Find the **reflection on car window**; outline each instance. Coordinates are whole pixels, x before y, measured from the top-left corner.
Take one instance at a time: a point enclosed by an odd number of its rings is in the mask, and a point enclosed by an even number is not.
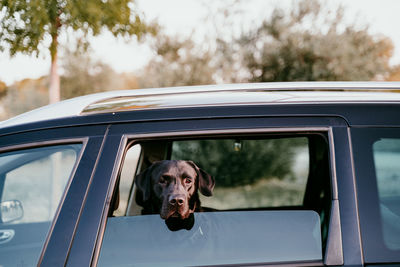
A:
[[[0,155],[0,266],[36,265],[42,247],[48,230],[76,161],[82,145],[78,144],[68,145],[51,146],[5,153]]]
[[[373,148],[375,166],[376,172],[381,214],[384,240],[387,247],[394,250],[400,249],[400,163],[400,139],[384,138],[374,143]]]
[[[190,139],[168,139],[137,141],[127,149],[112,202],[98,262],[100,266],[132,264],[139,266],[145,265],[172,266],[285,262],[310,262],[321,261],[328,231],[331,197],[328,141],[323,133],[307,134],[273,134],[266,136],[232,136],[220,138]],[[184,255],[180,255],[178,247],[186,248]],[[201,251],[202,257],[189,251]],[[304,249],[299,253],[293,252],[300,247]]]

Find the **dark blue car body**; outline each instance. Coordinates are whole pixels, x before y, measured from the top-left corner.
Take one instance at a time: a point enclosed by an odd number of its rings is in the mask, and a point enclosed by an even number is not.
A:
[[[328,138],[331,169],[331,198],[328,235],[323,248],[323,258],[316,262],[257,262],[250,262],[247,266],[281,265],[286,266],[400,266],[400,249],[386,246],[381,229],[382,223],[374,169],[365,144],[376,136],[391,138],[400,137],[400,83],[281,83],[275,84],[240,84],[224,86],[206,86],[112,92],[85,97],[50,106],[4,122],[0,126],[0,154],[25,149],[75,143],[82,144],[82,149],[53,219],[45,225],[31,226],[39,233],[44,226],[45,241],[37,247],[37,266],[93,266],[97,265],[120,165],[130,140],[153,140],[159,138],[239,134],[262,133],[300,133],[324,132]],[[30,252],[22,240],[14,249],[0,247],[0,254],[9,259],[0,258],[0,266],[20,266],[19,255]],[[391,209],[399,216],[400,197],[391,199]],[[0,224],[0,231],[11,228],[18,232],[18,224]],[[0,182],[0,197],[4,186]],[[4,175],[0,173],[0,181]]]

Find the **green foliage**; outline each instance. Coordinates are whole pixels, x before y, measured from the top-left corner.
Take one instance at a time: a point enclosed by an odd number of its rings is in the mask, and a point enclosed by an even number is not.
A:
[[[135,13],[134,5],[131,0],[87,0],[83,1],[75,0],[1,0],[0,33],[0,49],[9,48],[10,54],[14,55],[18,52],[22,52],[30,54],[34,53],[38,54],[45,44],[50,39],[51,45],[45,48],[49,48],[52,56],[57,53],[57,37],[61,30],[65,30],[69,28],[81,34],[81,40],[83,44],[87,44],[86,37],[89,35],[98,35],[103,29],[107,29],[115,36],[126,36],[135,35],[139,37],[146,32],[151,32],[155,31],[155,27],[146,25],[142,22],[138,13]]]
[[[223,2],[223,8],[210,7],[211,17],[217,18],[215,25],[216,35],[209,28],[203,42],[194,41],[194,36],[169,36],[162,32],[151,39],[155,55],[140,73],[117,75],[107,64],[90,60],[90,55],[68,54],[63,58],[62,99],[103,90],[209,84],[231,82],[298,81],[329,80],[367,80],[378,79],[399,80],[400,66],[391,67],[389,63],[394,47],[387,38],[370,34],[367,27],[349,24],[342,7],[330,12],[320,1],[313,0],[293,2],[294,6],[285,10],[277,6],[261,23],[242,28],[242,32],[234,31],[234,25],[239,24],[248,2],[237,0]],[[86,48],[87,37],[98,34],[104,29],[111,31],[116,36],[126,36],[135,35],[139,37],[144,33],[158,31],[155,25],[146,25],[142,22],[133,1],[124,0],[89,0],[85,1],[69,0],[0,0],[0,49],[8,49],[12,55],[21,52],[37,54],[49,48],[55,50],[58,44],[50,45],[60,31],[74,32],[79,38],[80,48]],[[11,95],[24,97],[25,93],[12,92]],[[37,94],[43,97],[41,91]]]
[[[39,44],[45,37],[46,32],[50,31],[51,26],[49,22],[51,16],[54,16],[54,8],[52,8],[48,11],[46,10],[47,6],[45,2],[41,1],[25,1],[1,0],[1,4],[2,16],[0,22],[0,49],[4,49],[5,46],[9,46],[11,56],[19,52],[31,53],[37,51]],[[50,6],[51,3],[46,3]]]
[[[51,57],[51,61],[49,91],[49,99],[51,104],[60,100],[60,81],[58,73],[57,60],[59,41],[59,36],[62,30],[67,33],[72,32],[78,36],[77,44],[77,48],[86,50],[89,44],[87,40],[89,36],[95,36],[101,33],[104,28],[116,36],[121,36],[125,37],[135,35],[140,38],[142,34],[147,32],[156,33],[156,25],[147,25],[142,22],[135,8],[133,0],[28,0],[1,0],[0,11],[0,51],[8,49],[12,57],[18,52],[37,55],[40,53],[49,50]]]
[[[156,52],[156,56],[152,59],[138,76],[139,86],[143,88],[154,87],[182,86],[189,85],[198,85],[214,83],[213,77],[215,70],[211,63],[214,54],[205,48],[195,44],[190,38],[180,38],[176,36],[171,37],[161,33],[155,37],[153,47]]]
[[[229,187],[253,184],[263,178],[276,178],[281,179],[291,177],[294,150],[300,146],[307,146],[307,140],[304,138],[285,138],[283,139],[251,140],[202,140],[174,142],[172,159],[177,159],[192,160],[201,167],[216,178],[219,187]]]
[[[333,11],[329,10],[316,0],[303,0],[295,3],[294,8],[287,10],[277,7],[273,10],[272,14],[259,25],[254,27],[250,30],[245,31],[232,43],[230,37],[226,42],[223,38],[219,40],[219,54],[221,59],[227,58],[241,65],[243,74],[237,73],[236,77],[241,77],[240,81],[263,82],[290,81],[330,81],[341,80],[345,81],[358,80],[369,80],[386,77],[390,71],[389,59],[392,57],[393,45],[388,38],[371,35],[366,27],[359,27],[355,25],[347,25],[344,21],[344,10],[340,7]],[[238,78],[232,80],[238,81]]]
[[[203,42],[194,42],[192,37],[159,35],[155,36],[154,44],[155,56],[138,76],[139,87],[158,87],[239,82],[315,81],[347,81],[395,79],[399,76],[399,70],[389,64],[393,51],[393,45],[387,37],[370,34],[367,26],[351,24],[342,7],[331,10],[320,1],[314,0],[295,1],[290,9],[275,7],[260,23],[241,28],[241,32],[237,31],[242,15],[245,15],[246,1],[223,1],[223,7],[218,7],[218,2],[210,2],[210,19],[214,21],[214,30],[209,30]]]

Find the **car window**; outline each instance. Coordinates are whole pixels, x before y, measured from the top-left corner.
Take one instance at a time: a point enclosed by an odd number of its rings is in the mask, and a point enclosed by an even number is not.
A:
[[[250,136],[231,136],[199,138],[171,139],[136,141],[127,151],[113,200],[120,203],[112,206],[115,210],[108,219],[97,266],[116,266],[130,264],[137,266],[149,265],[170,266],[271,263],[290,262],[294,264],[302,262],[322,262],[327,233],[331,200],[329,150],[326,135],[322,133],[294,134],[290,133]],[[189,196],[174,193],[177,187],[184,187]],[[120,191],[129,192],[129,197],[123,196]],[[172,188],[170,192],[164,194],[167,187]],[[185,213],[186,202],[189,212]]]
[[[360,219],[360,223],[365,260],[367,262],[380,262],[384,263],[400,261],[400,164],[400,130],[395,128],[360,128],[352,130],[352,140],[354,152],[355,173],[357,182]]]
[[[397,139],[393,138],[381,138],[373,144],[374,164],[375,164],[378,193],[380,205],[380,211],[382,223],[383,238],[386,246],[392,250],[400,250],[400,163],[400,138]]]
[[[77,160],[82,144],[77,144],[52,146],[1,153],[0,157],[0,266],[7,266],[32,266],[36,265],[39,256],[46,237],[47,232],[54,217],[68,181]]]
[[[239,264],[277,262],[317,262],[322,260],[319,215],[313,211],[239,211],[237,212],[202,213],[195,214],[195,224],[191,229],[173,232],[166,227],[158,215],[137,216],[116,218],[110,218],[107,226],[108,228],[104,236],[102,251],[97,266],[145,266],[206,266],[222,264]]]

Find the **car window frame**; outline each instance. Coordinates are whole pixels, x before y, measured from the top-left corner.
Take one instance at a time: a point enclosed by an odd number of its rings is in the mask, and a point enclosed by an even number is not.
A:
[[[252,127],[240,129],[233,128],[229,128],[208,130],[204,129],[195,131],[191,130],[186,130],[163,132],[141,133],[129,133],[129,130],[123,127],[119,127],[117,131],[121,133],[119,141],[120,150],[116,159],[108,190],[106,200],[107,206],[103,208],[103,213],[97,234],[96,242],[94,249],[93,257],[91,260],[91,266],[96,266],[104,233],[109,207],[123,156],[127,147],[127,144],[133,140],[138,140],[153,139],[171,137],[179,137],[188,136],[193,137],[200,136],[221,135],[265,133],[295,133],[299,132],[306,133],[318,133],[323,132],[327,133],[329,146],[329,163],[332,167],[330,168],[331,176],[332,203],[331,212],[330,227],[328,236],[327,247],[325,251],[324,263],[320,264],[331,265],[338,265],[343,264],[343,252],[341,234],[341,228],[338,199],[338,195],[334,151],[334,147],[332,129],[335,126],[309,126],[290,124],[292,127],[281,127],[277,126],[265,127]],[[337,118],[341,121],[337,124],[342,124],[341,118]],[[306,117],[301,119],[307,120]],[[305,265],[310,264],[305,262]]]

